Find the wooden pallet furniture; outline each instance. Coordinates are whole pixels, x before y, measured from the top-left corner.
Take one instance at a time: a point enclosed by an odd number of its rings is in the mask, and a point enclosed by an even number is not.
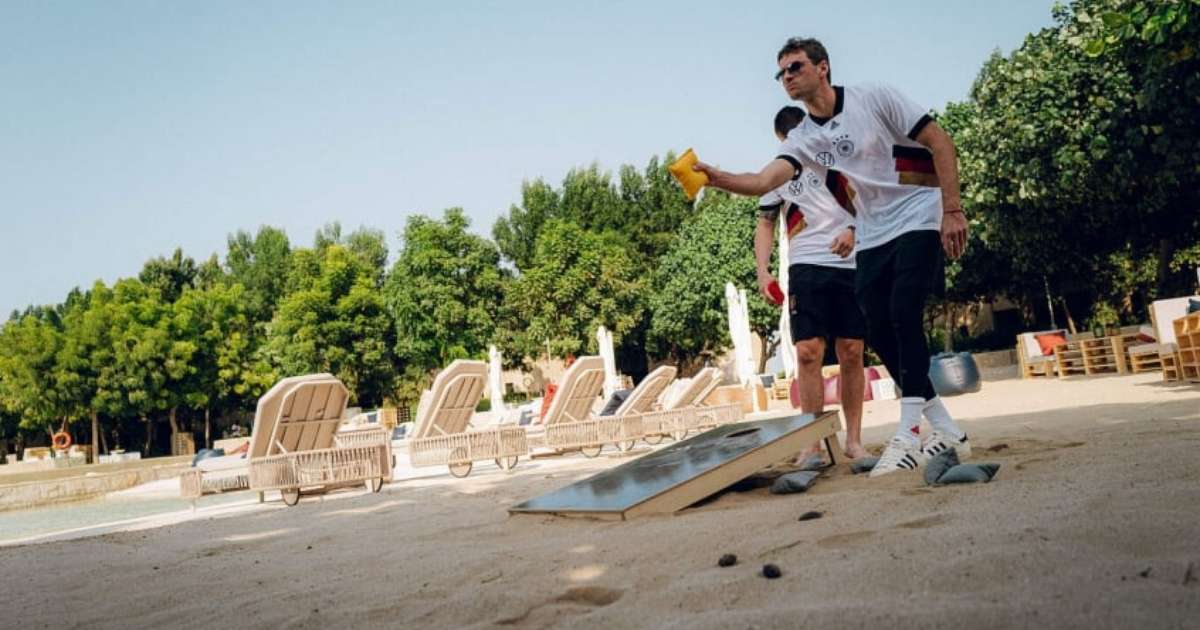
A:
[[[1176,358],[1179,379],[1200,383],[1200,312],[1193,312],[1175,320],[1173,324],[1173,331],[1175,335],[1177,345]]]
[[[1131,360],[1129,352],[1129,348],[1140,343],[1138,340],[1139,334],[1136,327],[1125,327],[1120,334],[1109,337],[1114,359],[1118,373],[1123,374],[1127,373],[1131,371]]]
[[[1088,374],[1083,347],[1083,342],[1095,339],[1094,335],[1090,332],[1067,336],[1067,343],[1056,346],[1054,352],[1057,374],[1060,379],[1077,374],[1084,375]]]
[[[1022,378],[1032,378],[1038,376],[1044,376],[1048,377],[1057,374],[1057,360],[1054,354],[1044,354],[1037,339],[1040,335],[1059,333],[1066,337],[1066,330],[1047,330],[1043,331],[1020,333],[1016,338],[1017,344],[1016,351]]]
[[[1131,370],[1135,373],[1152,369],[1162,369],[1164,380],[1176,380],[1179,376],[1178,372],[1177,345],[1173,325],[1174,321],[1187,314],[1187,308],[1189,296],[1157,300],[1150,305],[1151,322],[1157,341],[1128,347]]]

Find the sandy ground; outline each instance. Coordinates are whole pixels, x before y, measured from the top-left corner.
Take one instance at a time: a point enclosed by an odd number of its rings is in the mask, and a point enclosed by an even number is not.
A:
[[[913,472],[872,480],[835,470],[804,495],[772,496],[765,489],[730,493],[675,515],[617,522],[506,514],[508,506],[623,461],[623,457],[537,459],[507,474],[487,465],[461,481],[438,471],[387,486],[380,495],[351,490],[303,500],[298,508],[244,501],[203,508],[175,525],[168,520],[112,526],[125,531],[0,549],[2,627],[17,621],[21,627],[552,627],[658,627],[709,628],[866,627],[877,622],[927,627],[1197,628],[1200,611],[1200,386],[1163,385],[1156,374],[1067,380],[988,382],[981,393],[946,400],[972,436],[977,460],[1002,464],[991,484],[930,488]],[[891,434],[898,403],[868,402],[865,438],[876,446]],[[767,561],[782,568],[783,578],[769,581],[758,574]],[[738,555],[739,565],[718,569],[717,558],[726,552]],[[824,512],[818,520],[797,521],[809,509]]]

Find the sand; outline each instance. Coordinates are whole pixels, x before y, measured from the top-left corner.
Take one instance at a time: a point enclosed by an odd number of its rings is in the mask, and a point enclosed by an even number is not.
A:
[[[873,480],[835,471],[804,495],[773,496],[764,489],[730,493],[672,516],[617,522],[506,514],[507,506],[623,461],[616,455],[591,460],[576,456],[522,462],[512,474],[484,465],[462,481],[437,470],[422,470],[424,477],[390,484],[380,495],[351,490],[303,500],[299,507],[247,502],[195,514],[176,524],[0,549],[4,577],[0,595],[1,626],[50,627],[462,627],[679,628],[894,627],[967,627],[1196,628],[1200,612],[1200,386],[1164,385],[1155,374],[1084,379],[988,382],[980,393],[945,400],[971,434],[977,461],[999,462],[1002,470],[991,484],[930,488],[913,472]],[[892,433],[897,402],[868,402],[866,441],[876,447]],[[780,566],[783,577],[769,581],[758,574],[767,562]],[[721,569],[716,562],[725,552],[738,555],[739,564]],[[800,513],[822,511],[820,520],[798,521]]]

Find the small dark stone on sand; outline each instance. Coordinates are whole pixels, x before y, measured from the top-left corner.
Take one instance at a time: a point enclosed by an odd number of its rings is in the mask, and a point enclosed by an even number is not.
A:
[[[737,562],[737,556],[733,554],[724,554],[719,558],[718,563],[718,567],[727,567],[735,565]]]
[[[998,452],[1009,448],[1009,445],[1006,443],[1001,443],[988,447],[986,450],[989,452]]]
[[[762,575],[769,579],[778,578],[783,574],[777,565],[771,564],[764,564],[762,568]]]
[[[822,517],[823,513],[819,511],[809,511],[802,514],[798,519],[800,521],[805,521],[817,519]]]
[[[1149,567],[1144,570],[1138,573],[1143,578],[1148,578],[1151,572],[1151,568]]]
[[[305,548],[308,550],[312,550],[312,547],[313,546],[309,545]]]

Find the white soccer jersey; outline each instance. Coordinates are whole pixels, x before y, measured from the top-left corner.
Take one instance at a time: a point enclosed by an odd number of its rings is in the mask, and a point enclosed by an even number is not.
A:
[[[857,214],[858,251],[883,245],[908,232],[920,230],[940,230],[942,218],[941,192],[930,152],[912,139],[931,121],[924,109],[890,86],[881,83],[848,87],[834,86],[836,102],[832,118],[821,120],[808,116],[789,133],[781,148],[779,158],[787,160],[800,172],[815,169],[822,175],[827,189],[841,206]]]
[[[761,197],[759,203],[761,209],[779,208],[789,236],[789,265],[808,264],[839,268],[855,269],[854,255],[843,258],[831,252],[830,248],[835,238],[856,222],[854,217],[840,206],[826,189],[823,179],[811,169],[804,169],[794,179]]]

